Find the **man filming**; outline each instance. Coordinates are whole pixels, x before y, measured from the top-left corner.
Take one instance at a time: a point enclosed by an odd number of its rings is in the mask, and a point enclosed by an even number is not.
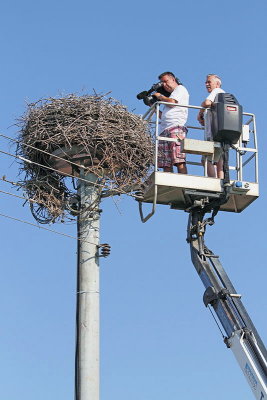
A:
[[[160,126],[160,136],[183,140],[186,137],[187,129],[185,126],[188,115],[188,109],[185,107],[173,106],[174,104],[189,105],[189,94],[187,90],[175,76],[172,72],[164,72],[158,77],[162,83],[164,89],[171,95],[168,97],[157,92],[152,95],[157,98],[158,102],[159,100],[170,104],[165,106],[160,114],[161,121]],[[173,172],[173,164],[177,167],[178,172],[185,174],[187,173],[186,161],[185,154],[181,152],[180,142],[168,141],[159,140],[158,157],[158,167],[163,169],[166,172]]]

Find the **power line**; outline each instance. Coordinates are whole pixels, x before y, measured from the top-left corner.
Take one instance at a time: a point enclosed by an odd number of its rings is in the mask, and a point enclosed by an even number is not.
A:
[[[17,198],[20,198],[26,201],[28,201],[33,203],[37,202],[34,200],[29,198],[23,197],[25,196],[20,196],[12,193],[0,190],[0,193],[3,193],[8,195],[13,196]]]
[[[51,229],[40,226],[36,224],[31,223],[27,221],[23,220],[7,215],[0,213],[0,216],[13,220],[19,222],[45,230],[62,236],[77,240],[81,242],[87,242],[85,243],[95,244],[93,243],[88,241],[81,238],[76,237],[71,235],[65,234]]]
[[[12,157],[17,158],[25,162],[39,166],[69,177],[78,179],[87,183],[92,183],[93,185],[98,186],[104,188],[108,190],[112,193],[112,195],[120,194],[119,190],[115,188],[114,189],[110,189],[105,185],[89,181],[77,176],[69,174],[66,173],[51,167],[29,160],[21,156],[16,155],[0,150],[1,153],[8,155]],[[31,148],[35,150],[51,156],[60,160],[68,163],[79,168],[87,169],[85,168],[88,168],[84,166],[73,162],[64,158],[55,155],[51,153],[28,144],[23,144],[26,146]],[[2,137],[15,142],[18,143],[20,142],[18,140],[2,134],[0,134],[0,137]],[[136,196],[125,191],[124,194],[135,198]]]
[[[78,164],[73,162],[73,161],[68,160],[53,154],[42,149],[40,149],[36,147],[29,144],[23,143],[23,146],[29,147],[35,150],[51,156],[58,159],[66,162],[72,165],[77,166],[77,167],[86,169],[87,168],[83,165]],[[18,143],[20,143],[20,141],[16,139],[10,137],[2,134],[0,134],[0,137],[2,137],[15,142]]]
[[[11,156],[11,157],[16,158],[27,163],[36,165],[53,171],[59,173],[59,174],[74,178],[78,178],[78,179],[87,183],[91,183],[94,185],[104,187],[106,186],[102,184],[98,184],[74,175],[68,174],[64,172],[48,166],[35,162],[18,155],[15,155],[11,153],[0,150],[0,153]]]
[[[0,176],[0,180],[2,180],[4,182],[9,183],[14,186],[24,187],[23,186],[23,185],[17,182],[9,181],[11,180],[6,179],[6,177],[4,174],[1,178]]]
[[[0,193],[2,193],[13,196],[19,198],[23,199],[23,200],[27,201],[41,205],[43,205],[45,208],[45,203],[44,203],[40,201],[25,197],[26,196],[21,196],[13,194],[12,193],[0,190]],[[0,179],[1,180],[8,183],[14,184],[14,183],[5,179],[1,178]],[[91,208],[94,204],[95,203],[91,203],[89,207],[87,208]],[[23,188],[23,185],[19,185],[18,183],[18,186],[22,186]]]
[[[110,190],[113,196],[114,195],[119,194],[117,195],[122,194],[119,190],[114,188],[112,189],[108,189],[108,187],[103,184],[101,184],[87,180],[83,178],[72,175],[56,169],[27,159],[21,156],[15,155],[11,153],[0,150],[0,153],[16,158],[25,162],[39,166],[58,173],[65,176],[77,179],[86,183],[86,184],[90,183],[95,186],[98,186],[105,189]],[[130,193],[124,192],[124,194],[134,197],[136,197],[130,194]],[[4,180],[5,182],[5,179],[1,179]]]
[[[20,220],[13,217],[2,214],[0,214],[2,216],[22,222],[30,225],[38,227],[40,229],[44,229],[58,234],[61,235],[76,239],[84,242],[90,243],[92,242],[87,241],[82,240],[84,239],[80,239],[77,237],[75,237],[58,232],[47,228],[42,227],[36,224],[35,224],[25,221]],[[36,203],[36,201],[32,199],[21,196],[8,192],[1,190],[0,189],[0,193],[2,193],[8,195],[28,201],[34,203]]]

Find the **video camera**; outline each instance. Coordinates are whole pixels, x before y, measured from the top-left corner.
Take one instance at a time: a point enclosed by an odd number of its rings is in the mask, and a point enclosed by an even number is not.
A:
[[[136,95],[138,100],[143,100],[144,104],[148,106],[151,106],[159,100],[151,93],[156,92],[157,92],[163,95],[164,96],[169,97],[171,93],[167,92],[163,87],[163,83],[161,82],[159,82],[155,84],[147,91],[143,91]]]

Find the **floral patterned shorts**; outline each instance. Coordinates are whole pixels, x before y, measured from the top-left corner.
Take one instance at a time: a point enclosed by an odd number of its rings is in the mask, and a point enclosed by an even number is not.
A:
[[[171,167],[176,164],[185,163],[186,157],[185,153],[181,153],[181,147],[180,142],[166,141],[160,140],[158,147],[158,167],[161,168],[167,167]],[[175,126],[164,130],[159,136],[167,137],[177,139],[177,138],[181,139],[181,140],[185,138],[188,130],[185,126]]]

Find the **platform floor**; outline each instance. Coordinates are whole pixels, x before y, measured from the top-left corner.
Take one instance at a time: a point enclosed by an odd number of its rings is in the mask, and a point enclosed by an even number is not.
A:
[[[216,197],[221,193],[223,193],[222,181],[220,179],[174,173],[158,172],[154,172],[149,178],[146,184],[144,195],[142,201],[148,203],[153,203],[155,190],[155,185],[157,185],[157,204],[164,204],[179,210],[184,210],[192,205],[192,199],[198,194],[201,198],[202,193],[208,193],[212,196]],[[256,183],[249,183],[250,189],[246,192],[236,192],[231,187],[229,201],[220,207],[221,210],[231,212],[241,212],[255,200],[259,197],[259,185]]]

